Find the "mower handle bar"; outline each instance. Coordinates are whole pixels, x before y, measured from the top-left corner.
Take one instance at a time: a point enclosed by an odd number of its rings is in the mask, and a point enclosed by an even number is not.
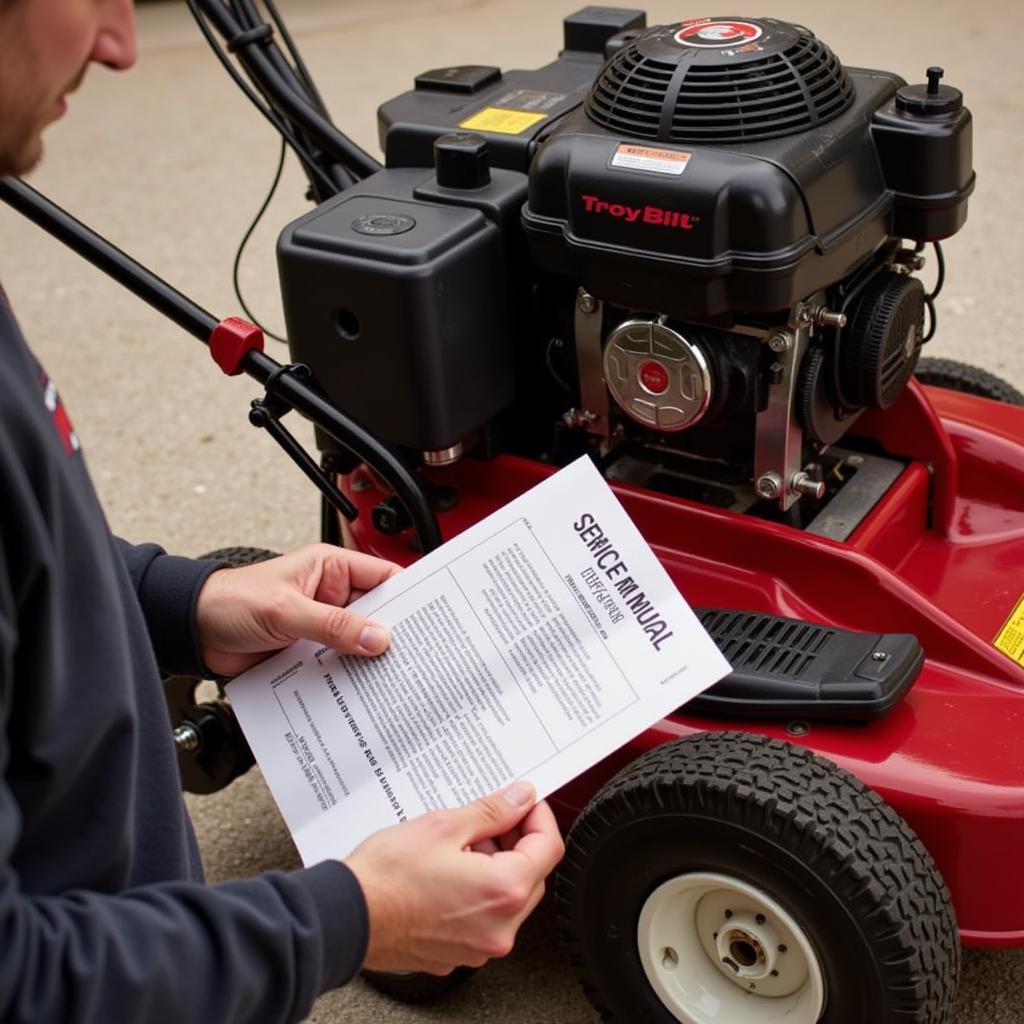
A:
[[[313,381],[295,373],[257,348],[248,349],[238,368],[263,385],[267,393],[313,422],[347,450],[372,467],[391,486],[409,514],[424,553],[441,545],[440,531],[432,507],[421,485],[398,457],[377,438],[336,408]],[[0,198],[189,333],[209,347],[211,336],[220,323],[213,315],[29,185],[15,178],[0,178]]]

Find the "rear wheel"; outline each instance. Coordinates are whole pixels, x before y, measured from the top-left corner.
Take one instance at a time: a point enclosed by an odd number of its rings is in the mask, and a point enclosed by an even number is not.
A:
[[[563,934],[587,993],[606,1021],[634,1024],[947,1024],[951,1019],[960,955],[955,919],[947,891],[928,853],[894,810],[845,771],[803,749],[747,734],[717,733],[665,744],[640,758],[603,788],[575,823],[555,889]]]
[[[980,368],[951,359],[939,358],[920,358],[914,375],[923,384],[974,395],[1017,406],[1024,406],[1024,393],[998,376]]]
[[[250,768],[255,763],[251,751],[234,714],[223,695],[223,679],[210,680],[216,684],[217,692],[210,700],[200,697],[196,692],[206,680],[199,676],[176,675],[164,677],[164,693],[170,715],[183,790],[198,794],[207,794],[219,791]],[[234,567],[258,563],[276,557],[278,553],[260,548],[237,546],[214,550],[201,558],[225,562]]]

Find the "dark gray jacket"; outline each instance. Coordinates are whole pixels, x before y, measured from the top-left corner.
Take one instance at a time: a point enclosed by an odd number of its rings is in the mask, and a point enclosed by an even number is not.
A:
[[[155,545],[132,546],[112,539],[90,481],[76,435],[56,391],[25,345],[0,293],[0,1021],[41,1023],[282,1022],[304,1017],[317,995],[348,980],[360,967],[367,939],[366,905],[354,876],[339,862],[206,887],[181,793],[158,671],[200,671],[192,618],[197,593],[214,564],[170,557]]]

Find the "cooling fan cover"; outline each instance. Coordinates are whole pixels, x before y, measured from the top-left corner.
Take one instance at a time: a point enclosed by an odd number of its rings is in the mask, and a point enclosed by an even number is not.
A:
[[[736,143],[781,137],[814,128],[844,112],[854,101],[854,86],[834,53],[804,27],[769,18],[724,17],[695,19],[650,30],[626,45],[607,62],[585,101],[587,116],[598,125],[627,135],[666,142]]]

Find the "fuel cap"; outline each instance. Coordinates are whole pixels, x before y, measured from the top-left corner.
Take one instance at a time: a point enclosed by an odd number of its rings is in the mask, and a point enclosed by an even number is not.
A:
[[[903,86],[896,93],[896,107],[902,111],[920,116],[940,116],[959,112],[963,106],[962,92],[954,87],[941,85],[939,83],[944,74],[944,68],[934,66],[927,69],[927,84]]]

